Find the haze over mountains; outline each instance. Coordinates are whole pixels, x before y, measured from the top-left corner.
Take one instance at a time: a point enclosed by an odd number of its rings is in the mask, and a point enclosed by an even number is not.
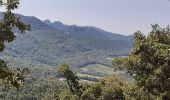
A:
[[[111,58],[119,56],[125,56],[129,54],[132,46],[132,36],[124,36],[119,34],[111,33],[95,27],[87,26],[81,27],[83,26],[71,25],[65,25],[62,23],[57,21],[53,22],[51,22],[48,20],[42,21],[39,19],[35,17],[23,16],[24,15],[15,14],[22,18],[21,19],[24,23],[32,25],[31,26],[31,31],[24,34],[20,34],[15,29],[16,36],[16,40],[12,42],[7,44],[6,49],[1,55],[1,58],[5,59],[8,61],[21,62],[25,62],[30,61],[31,63],[52,66],[56,66],[59,64],[63,63],[67,63],[71,65],[72,66],[79,68],[85,67],[91,64],[96,64],[108,66],[111,66],[111,60],[108,58]],[[1,19],[3,17],[2,12],[0,15]]]

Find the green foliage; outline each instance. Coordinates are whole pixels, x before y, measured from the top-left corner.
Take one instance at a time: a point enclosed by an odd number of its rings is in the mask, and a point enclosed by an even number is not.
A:
[[[22,33],[29,29],[30,26],[28,25],[26,25],[20,21],[19,17],[16,17],[11,11],[17,8],[18,8],[19,2],[19,0],[7,0],[7,3],[3,4],[5,3],[1,0],[0,1],[0,5],[5,5],[6,7],[6,12],[3,12],[3,18],[0,22],[0,52],[4,50],[5,46],[4,43],[7,42],[11,42],[13,41],[15,37],[14,33],[12,29],[15,27],[19,29]],[[2,60],[0,60],[0,79],[4,79],[2,80],[6,82],[4,83],[9,83],[16,87],[17,88],[19,88],[20,83],[19,85],[18,80],[19,79],[17,79],[15,74],[8,68],[7,67],[6,63]]]
[[[96,100],[100,97],[102,92],[102,88],[101,88],[100,84],[93,84],[91,85],[87,87],[86,87],[81,96],[81,99],[84,100]]]
[[[126,82],[125,82],[116,76],[114,75],[109,77],[108,77],[102,80],[100,83],[90,84],[85,87],[84,86],[84,90],[81,96],[81,100],[124,100],[125,98],[124,89],[127,85]]]
[[[26,30],[30,30],[29,27],[30,27],[29,25],[25,25],[24,23],[20,21],[20,18],[15,16],[15,15],[10,11],[15,9],[18,8],[19,2],[19,0],[8,0],[7,4],[6,5],[6,12],[3,13],[3,18],[0,22],[0,42],[1,44],[0,51],[3,51],[4,49],[4,42],[10,42],[14,40],[15,36],[12,30],[15,27],[19,29],[22,33],[26,31]]]
[[[125,98],[124,91],[124,87],[128,86],[127,85],[126,82],[122,80],[119,78],[117,77],[119,76],[114,75],[113,76],[105,78],[102,83],[103,84],[102,89],[103,87],[102,91],[102,95],[100,99],[103,100],[124,100]]]
[[[123,100],[125,99],[124,92],[124,88],[122,88],[126,86],[126,83],[115,76],[110,77],[106,78],[99,83],[93,84],[88,84],[80,85],[78,78],[70,69],[68,64],[62,64],[58,69],[60,73],[64,75],[64,76],[67,80],[67,84],[68,84],[70,90],[69,92],[67,91],[61,92],[58,97],[66,100],[75,100],[71,97],[78,97],[78,100]],[[78,88],[74,87],[77,86],[78,86]],[[76,80],[78,81],[75,81]],[[75,84],[77,85],[74,85]]]
[[[80,87],[78,75],[77,77],[76,74],[70,70],[69,65],[67,64],[63,64],[58,67],[58,71],[63,75],[65,75],[63,76],[67,79],[67,83],[69,87],[71,93],[75,94],[76,93],[81,92],[79,91],[81,87]]]
[[[170,30],[169,26],[165,28],[158,27],[160,26],[156,24],[157,25],[152,25],[152,30],[149,34],[148,36],[144,36],[141,32],[136,32],[135,34],[135,38],[134,47],[132,53],[129,57],[125,58],[118,58],[113,61],[113,65],[116,66],[117,66],[118,69],[125,69],[134,76],[135,80],[135,82],[139,88],[142,88],[146,94],[148,94],[149,97],[161,98],[166,100],[170,98],[170,73]]]
[[[66,92],[61,92],[59,95],[58,100],[80,100],[78,99],[79,97],[75,95],[71,95],[73,94],[68,91],[64,91]]]

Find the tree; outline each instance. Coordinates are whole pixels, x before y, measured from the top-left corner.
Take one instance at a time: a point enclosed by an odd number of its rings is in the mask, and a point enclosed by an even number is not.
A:
[[[125,89],[130,89],[125,87],[129,86],[129,84],[128,84],[124,81],[119,78],[117,77],[119,76],[113,75],[111,76],[110,76],[101,80],[101,82],[97,83],[89,84],[85,87],[83,87],[84,89],[81,96],[81,100],[125,100],[125,92],[124,94]]]
[[[68,64],[63,64],[58,67],[58,71],[63,75],[64,75],[65,79],[66,78],[68,86],[69,86],[69,89],[71,93],[75,94],[80,92],[81,87],[79,83],[79,79],[77,75],[70,69]]]
[[[101,100],[125,100],[124,89],[125,91],[125,88],[130,84],[126,84],[128,83],[118,77],[117,75],[112,75],[112,76],[105,78],[104,79],[101,83],[102,87],[102,93],[100,99]]]
[[[134,76],[136,85],[140,88],[144,88],[143,89],[148,95],[149,96],[151,95],[157,98],[161,98],[160,97],[165,100],[170,99],[170,30],[169,26],[165,28],[158,27],[160,26],[156,24],[157,25],[152,25],[152,30],[147,37],[144,35],[139,31],[134,34],[135,38],[133,50],[131,55],[125,58],[118,58],[113,60],[113,65],[118,69],[122,70],[126,70]]]
[[[26,77],[26,74],[27,76],[30,72],[31,71],[27,68],[22,68],[24,69],[18,68],[17,69],[17,74],[16,75],[17,79],[20,84],[24,82]],[[19,98],[19,92],[21,88],[21,85],[20,88],[17,88],[17,98]]]
[[[96,100],[101,96],[102,92],[102,88],[100,84],[94,84],[87,86],[83,92],[81,96],[81,100]]]
[[[127,85],[126,82],[125,82],[119,78],[114,75],[110,77],[103,79],[100,83],[88,84],[84,84],[80,85],[79,80],[79,78],[73,73],[71,69],[70,69],[68,64],[63,64],[59,66],[58,71],[67,79],[67,83],[69,87],[70,92],[66,91],[62,92],[57,96],[57,99],[62,100],[124,100],[125,98],[124,91],[124,87],[128,86]]]
[[[55,99],[57,100],[80,100],[78,96],[76,95],[74,95],[68,91],[65,91],[60,93],[58,98]]]
[[[13,29],[16,28],[22,33],[23,33],[27,30],[30,30],[30,25],[26,25],[22,22],[21,22],[19,17],[15,16],[16,15],[12,13],[12,10],[14,10],[18,8],[19,4],[19,0],[6,0],[6,3],[5,0],[0,0],[0,4],[1,6],[5,6],[7,11],[3,12],[3,18],[4,19],[0,20],[0,52],[2,52],[3,51],[5,47],[4,43],[7,42],[11,42],[15,39],[15,35],[14,34]],[[19,84],[17,79],[15,73],[8,68],[6,62],[1,59],[0,60],[0,79],[3,79],[1,80],[6,81],[11,84],[17,88],[19,88]]]

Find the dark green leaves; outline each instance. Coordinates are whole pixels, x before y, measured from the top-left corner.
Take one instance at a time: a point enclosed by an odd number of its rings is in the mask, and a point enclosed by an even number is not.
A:
[[[141,32],[136,32],[135,35],[135,39],[134,46],[132,54],[128,57],[114,60],[113,63],[120,67],[126,68],[128,72],[135,76],[135,81],[140,88],[144,88],[145,92],[150,93],[155,96],[165,98],[170,98],[168,95],[170,92],[170,81],[169,83],[170,75],[170,30],[169,26],[165,28],[158,27],[160,26],[156,24],[157,25],[152,25],[152,30],[149,34],[148,36],[144,36]]]
[[[13,30],[13,28],[18,28],[18,30],[22,33],[28,30],[30,30],[30,25],[25,25],[22,21],[21,23],[20,18],[15,16],[15,15],[10,11],[15,9],[18,8],[19,4],[19,0],[7,0],[7,2],[5,3],[1,0],[0,3],[1,5],[5,5],[6,7],[6,12],[3,13],[3,18],[0,22],[0,52],[4,50],[5,46],[4,43],[7,42],[12,42],[14,40],[15,36]],[[17,78],[17,75],[8,68],[6,64],[3,60],[0,60],[0,79],[1,79],[6,83],[11,84],[17,88],[19,88],[20,84]]]

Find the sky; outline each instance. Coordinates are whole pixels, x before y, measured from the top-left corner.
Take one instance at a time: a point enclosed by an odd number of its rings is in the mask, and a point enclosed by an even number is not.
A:
[[[170,1],[168,0],[21,0],[20,6],[18,10],[14,11],[17,13],[22,14],[28,16],[34,16],[41,19],[42,20],[49,19],[52,21],[60,21],[66,24],[70,25],[74,24],[82,26],[94,26],[110,32],[117,33],[125,35],[129,35],[139,30],[145,33],[146,35],[151,29],[151,24],[159,24],[164,27],[169,24],[170,24]]]

